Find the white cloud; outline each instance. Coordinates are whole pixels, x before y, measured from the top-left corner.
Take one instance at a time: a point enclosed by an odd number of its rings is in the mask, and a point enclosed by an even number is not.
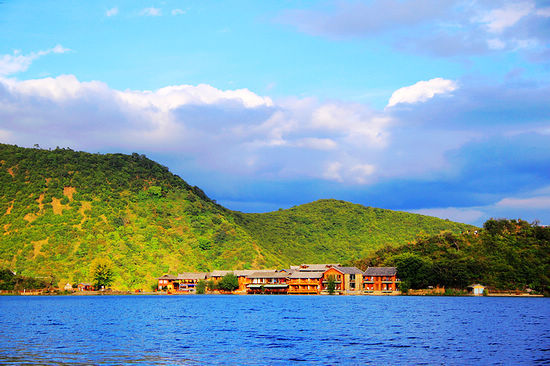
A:
[[[505,29],[514,25],[525,16],[529,15],[534,8],[534,4],[530,2],[519,2],[507,4],[505,7],[499,9],[495,9],[478,19],[481,23],[485,23],[490,33],[502,33]]]
[[[185,11],[181,9],[174,9],[171,11],[171,15],[175,16],[177,15],[181,15],[185,14]]]
[[[140,15],[145,16],[161,16],[162,14],[162,12],[160,8],[157,8],[152,7],[148,8],[144,8],[140,13]]]
[[[386,145],[387,139],[386,129],[392,122],[390,118],[386,116],[376,114],[371,110],[360,104],[352,104],[328,103],[320,106],[313,112],[313,116],[311,123],[314,128],[325,130],[341,135],[345,135],[348,143],[356,145],[368,145],[372,147],[382,147]]]
[[[339,162],[332,162],[327,165],[327,166],[324,172],[323,177],[328,180],[333,180],[339,182],[343,182],[343,180],[340,174],[340,171],[343,165]]]
[[[115,8],[108,9],[105,14],[108,17],[116,16],[119,12],[119,9],[117,7],[113,7]]]
[[[498,207],[507,207],[529,209],[542,209],[550,207],[550,196],[535,196],[537,197],[521,198],[505,198],[499,201],[496,205]]]
[[[0,58],[0,77],[5,76],[11,75],[16,73],[26,71],[34,60],[35,60],[42,56],[47,55],[51,53],[65,53],[71,50],[65,48],[60,45],[56,45],[56,46],[50,49],[36,52],[32,52],[28,55],[24,55],[18,50],[14,51],[13,54],[2,55]]]
[[[369,179],[373,174],[376,170],[374,165],[368,164],[360,164],[354,166],[350,169],[350,173],[354,175],[354,181],[359,184],[364,184],[368,183]]]
[[[73,75],[62,75],[57,77],[19,81],[15,79],[0,79],[0,90],[4,90],[0,115],[0,130],[8,132],[12,143],[33,145],[38,139],[34,131],[41,131],[39,142],[43,145],[64,146],[94,150],[102,146],[116,146],[119,150],[172,151],[179,155],[191,157],[205,168],[234,173],[263,175],[268,178],[301,177],[336,180],[352,184],[367,184],[375,179],[374,163],[367,163],[369,151],[382,149],[386,138],[389,119],[372,111],[361,105],[332,102],[326,105],[314,99],[298,99],[275,102],[270,97],[258,95],[247,89],[221,90],[206,84],[169,86],[155,90],[117,90],[100,81],[81,82]],[[327,168],[327,162],[340,160],[337,164]]]
[[[390,98],[386,108],[395,106],[400,103],[407,103],[411,104],[419,102],[424,102],[432,98],[436,95],[443,94],[447,94],[457,89],[458,87],[455,81],[441,78],[435,78],[427,81],[420,81],[411,86],[401,88],[395,91]]]

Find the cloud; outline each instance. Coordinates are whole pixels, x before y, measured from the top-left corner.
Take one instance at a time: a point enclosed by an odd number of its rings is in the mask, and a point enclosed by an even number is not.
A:
[[[185,11],[181,9],[174,9],[171,11],[171,15],[175,16],[177,15],[181,15],[185,14]]]
[[[69,52],[70,50],[60,45],[56,45],[56,46],[50,49],[36,52],[32,52],[26,55],[21,54],[21,52],[17,50],[13,52],[13,54],[2,55],[0,58],[0,77],[14,74],[25,71],[28,69],[32,62],[40,57],[53,53],[59,54]]]
[[[304,32],[316,35],[326,35],[332,37],[357,37],[376,34],[385,31],[397,28],[406,28],[420,24],[430,19],[435,19],[443,15],[452,5],[452,1],[441,2],[436,0],[414,0],[410,1],[386,0],[376,0],[368,3],[355,1],[342,1],[334,3],[326,9],[310,10],[301,10],[287,11],[278,19],[282,22],[294,25]]]
[[[148,8],[144,8],[140,13],[140,15],[145,16],[160,16],[162,15],[162,11],[160,8],[150,7]]]
[[[535,7],[533,3],[529,2],[517,2],[513,3],[507,4],[502,8],[494,9],[479,18],[480,23],[485,23],[490,33],[501,33],[506,29],[514,25],[523,18],[530,14]]]
[[[420,102],[424,102],[436,95],[443,94],[447,94],[457,89],[457,85],[455,81],[439,78],[435,78],[427,81],[420,81],[411,86],[400,88],[393,93],[386,107],[391,107],[401,103],[406,103],[411,104]]]
[[[520,198],[504,198],[495,205],[502,207],[521,208],[542,209],[546,209],[550,207],[550,196],[536,196],[538,197]]]
[[[440,57],[455,57],[481,55],[498,52],[515,52],[520,50],[530,57],[531,61],[548,63],[548,59],[537,55],[545,51],[550,40],[549,8],[530,1],[521,1],[505,0],[496,2],[460,0],[442,1],[422,0],[400,1],[396,0],[388,1],[377,0],[366,2],[343,0],[334,0],[311,6],[309,9],[296,9],[282,13],[277,20],[281,23],[290,25],[307,34],[335,39],[363,38],[372,39],[399,50],[415,54],[422,53]]]
[[[105,13],[105,15],[108,17],[116,16],[119,12],[119,9],[116,7],[112,7],[114,8],[108,9]]]
[[[159,153],[177,153],[194,161],[204,169],[235,174],[252,175],[280,179],[300,177],[316,179],[334,179],[325,175],[325,165],[335,158],[340,160],[342,182],[353,184],[366,184],[375,171],[369,157],[370,152],[383,149],[383,142],[387,137],[388,119],[361,105],[337,102],[323,103],[313,99],[297,99],[275,102],[269,97],[258,95],[246,89],[221,90],[205,84],[169,86],[155,90],[116,90],[99,81],[82,82],[72,75],[62,75],[57,77],[20,81],[13,79],[0,79],[0,129],[9,131],[9,141],[20,144],[34,144],[37,137],[34,131],[42,131],[40,138],[42,146],[57,145],[96,150],[104,146],[117,146],[116,150],[151,151]]]

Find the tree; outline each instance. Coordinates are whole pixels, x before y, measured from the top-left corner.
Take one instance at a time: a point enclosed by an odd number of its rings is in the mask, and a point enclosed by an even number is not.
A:
[[[94,287],[97,289],[105,288],[109,287],[112,283],[114,279],[113,264],[109,259],[105,258],[100,258],[92,262],[91,269],[91,273],[93,280]]]
[[[199,280],[196,286],[196,293],[199,294],[204,294],[207,286],[207,284],[205,280]]]
[[[215,281],[212,279],[211,279],[207,281],[206,285],[208,290],[211,291],[215,290],[217,289],[217,285]]]
[[[218,289],[231,292],[239,288],[239,284],[237,276],[236,276],[232,273],[228,273],[219,281],[218,285]]]
[[[329,293],[329,295],[333,295],[335,293],[336,287],[336,280],[334,275],[329,275],[327,278],[327,289]]]

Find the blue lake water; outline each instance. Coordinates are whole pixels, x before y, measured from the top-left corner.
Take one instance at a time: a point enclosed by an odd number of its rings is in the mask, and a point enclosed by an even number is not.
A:
[[[343,296],[255,296],[191,295],[187,296],[88,296],[44,297],[0,296],[0,364],[174,364],[178,365],[227,364],[231,365],[344,364],[550,364],[550,298],[397,297]]]

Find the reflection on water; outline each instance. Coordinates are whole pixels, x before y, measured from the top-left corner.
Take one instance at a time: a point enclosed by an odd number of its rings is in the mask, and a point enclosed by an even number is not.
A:
[[[440,364],[541,363],[550,364],[550,299],[442,297],[263,296],[196,296],[0,297],[0,364],[149,364],[191,365],[202,364],[286,364],[300,361],[305,364]]]

